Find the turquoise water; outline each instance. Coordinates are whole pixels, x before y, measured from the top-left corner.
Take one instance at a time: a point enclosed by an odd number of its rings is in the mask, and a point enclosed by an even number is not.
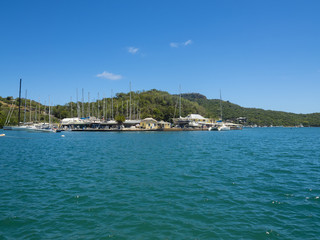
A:
[[[320,239],[320,128],[264,128],[224,132],[140,132],[118,133],[88,132],[36,133],[1,131],[7,135],[0,138],[0,239],[212,239]]]

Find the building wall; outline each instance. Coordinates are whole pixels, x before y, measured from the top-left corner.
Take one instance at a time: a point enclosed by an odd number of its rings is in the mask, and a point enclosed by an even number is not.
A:
[[[158,123],[158,128],[161,128],[166,129],[171,127],[171,124],[169,123]]]
[[[152,121],[141,121],[140,126],[145,129],[157,129],[158,127],[156,122]]]

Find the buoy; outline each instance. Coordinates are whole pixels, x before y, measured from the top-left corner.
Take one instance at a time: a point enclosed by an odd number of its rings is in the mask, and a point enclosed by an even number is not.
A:
[[[61,137],[65,137],[65,135],[61,135]]]
[[[1,137],[5,136],[5,134],[0,134],[0,138]]]

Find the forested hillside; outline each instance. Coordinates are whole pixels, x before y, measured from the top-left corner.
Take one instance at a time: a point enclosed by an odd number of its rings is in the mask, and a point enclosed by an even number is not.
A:
[[[320,126],[320,113],[306,114],[297,114],[278,111],[273,111],[254,108],[245,108],[227,101],[222,101],[223,117],[224,120],[231,120],[235,122],[238,117],[246,117],[248,125],[256,124],[262,126],[282,126],[294,126],[302,124],[305,126]],[[51,107],[51,113],[54,117],[53,120],[57,122],[60,119],[68,117],[84,117],[92,116],[109,119],[118,115],[122,115],[126,117],[130,117],[130,106],[129,101],[130,97],[130,93],[118,93],[113,99],[109,98],[105,98],[91,103],[86,102],[82,103],[69,102],[64,105],[58,105]],[[141,118],[152,117],[158,120],[172,121],[172,118],[179,117],[179,95],[172,95],[167,92],[154,90],[131,92],[131,118]],[[182,94],[181,103],[181,116],[185,116],[191,113],[197,113],[207,117],[219,119],[220,115],[220,100],[216,99],[207,99],[205,96],[197,93]],[[33,101],[28,100],[22,99],[21,116],[21,121],[24,120],[25,104],[26,102],[26,121],[48,121],[48,107]],[[0,98],[0,127],[2,127],[9,111],[10,106],[13,101],[14,109],[11,119],[11,124],[17,124],[18,120],[18,100],[11,97]]]
[[[247,124],[250,125],[256,124],[260,126],[294,126],[302,124],[305,126],[320,126],[320,113],[304,114],[299,114],[277,111],[266,110],[255,108],[245,108],[227,101],[222,101],[223,119],[229,119],[234,121],[239,117],[247,117]],[[187,94],[182,94],[183,98],[184,98],[197,103],[206,109],[207,114],[216,116],[220,114],[220,100],[216,99],[208,99],[204,96],[200,94],[196,93],[189,93]]]

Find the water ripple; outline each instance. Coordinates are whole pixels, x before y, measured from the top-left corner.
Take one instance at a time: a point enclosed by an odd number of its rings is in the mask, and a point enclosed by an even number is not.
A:
[[[93,133],[65,132],[65,139],[56,134],[6,132],[7,138],[0,138],[0,239],[165,239],[317,239],[320,234],[320,172],[320,150],[319,129],[281,129],[246,129],[242,131],[218,132]]]

